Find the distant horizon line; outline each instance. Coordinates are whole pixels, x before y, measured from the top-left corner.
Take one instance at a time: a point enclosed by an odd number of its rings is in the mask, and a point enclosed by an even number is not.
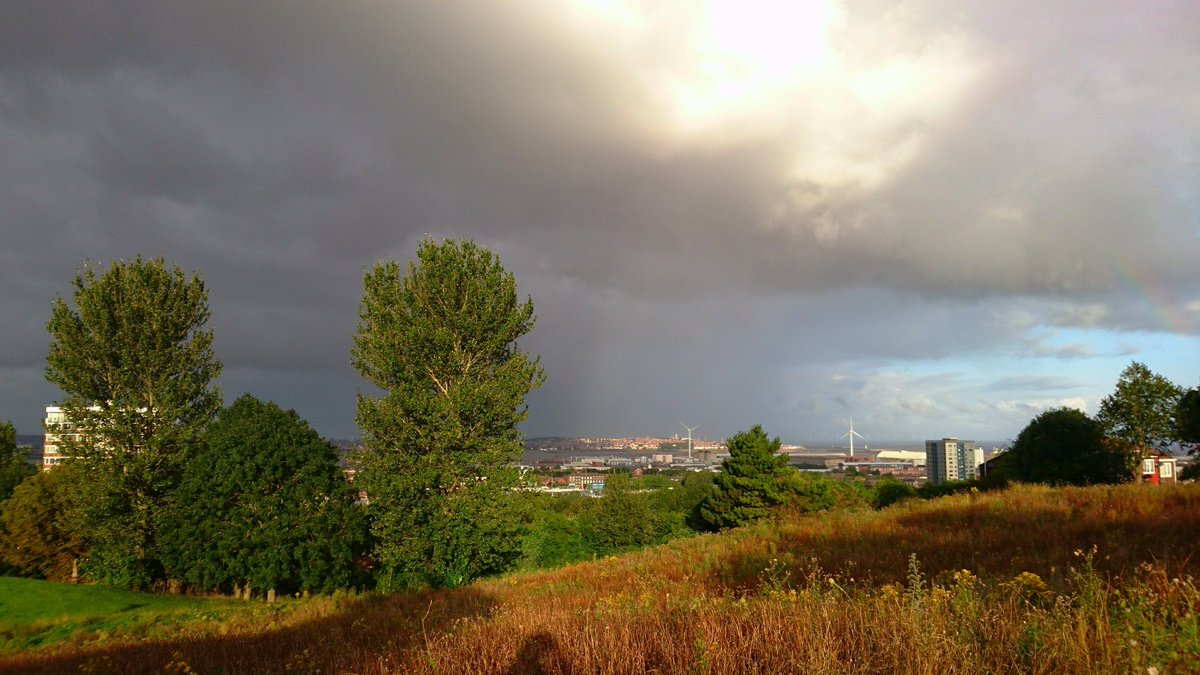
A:
[[[642,438],[647,439],[685,441],[684,437],[647,435],[605,436],[583,435],[576,436],[558,435],[541,435],[525,437],[524,442],[560,439],[565,440],[595,439],[602,440],[626,440]],[[864,443],[864,448],[868,450],[871,445],[889,444],[894,445],[907,445],[920,444],[927,440],[940,440],[944,438],[956,438],[973,442],[1002,445],[1011,442],[992,439],[984,439],[944,436],[940,437],[918,440],[895,438],[886,438]],[[800,442],[782,440],[783,445],[790,445],[828,447],[850,447],[836,439],[829,439],[808,439]],[[325,437],[329,442],[361,443],[362,437],[330,437]],[[15,434],[18,444],[24,439],[43,439],[45,434]],[[713,441],[724,442],[728,438],[717,438],[702,437],[693,438],[693,442]]]

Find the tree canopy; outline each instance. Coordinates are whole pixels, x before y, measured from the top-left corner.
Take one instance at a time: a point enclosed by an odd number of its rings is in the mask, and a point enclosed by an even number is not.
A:
[[[28,453],[27,449],[21,448],[16,444],[16,433],[11,421],[0,424],[0,502],[9,498],[17,486],[24,480],[35,473],[36,469],[27,460]]]
[[[768,508],[785,503],[794,492],[796,470],[787,466],[788,458],[778,453],[782,444],[779,438],[770,439],[759,424],[747,431],[736,434],[727,441],[729,457],[722,462],[722,471],[715,477],[713,490],[699,508],[700,518],[711,527],[719,529],[744,525],[767,515]]]
[[[9,499],[0,504],[0,558],[18,573],[58,581],[68,581],[76,570],[76,562],[85,550],[78,492],[70,487],[79,478],[73,474],[79,470],[79,466],[63,465],[50,472],[39,472],[17,486]]]
[[[1097,418],[1103,427],[1105,434],[1126,444],[1136,460],[1144,449],[1168,447],[1176,437],[1175,418],[1182,389],[1164,377],[1153,372],[1144,364],[1135,361],[1121,373],[1114,392],[1102,400]]]
[[[1130,479],[1127,455],[1120,445],[1106,438],[1102,424],[1076,409],[1059,408],[1042,413],[1031,421],[1020,433],[1009,451],[1002,455],[1004,477],[1010,480],[1055,484],[1084,485],[1102,483],[1119,483]]]
[[[158,574],[153,519],[169,493],[176,486],[203,426],[220,407],[220,392],[212,383],[222,369],[212,350],[213,331],[204,328],[210,316],[205,285],[199,274],[188,276],[177,266],[168,268],[162,259],[146,260],[139,257],[132,261],[116,261],[103,273],[88,265],[74,278],[74,308],[60,297],[54,303],[48,329],[52,339],[47,359],[46,379],[67,394],[61,405],[68,420],[83,434],[78,441],[66,440],[61,447],[68,460],[87,466],[78,487],[83,493],[91,548],[87,558],[89,574],[110,583],[128,587],[144,585]]]
[[[203,448],[191,462],[169,506],[160,517],[160,545],[167,575],[203,591],[226,590],[246,584],[258,591],[329,591],[349,585],[355,551],[365,544],[367,525],[350,487],[340,472],[337,450],[294,412],[246,394],[220,412],[205,434]]]
[[[606,477],[603,495],[591,509],[585,511],[582,519],[584,535],[592,550],[601,556],[646,546],[657,542],[658,524],[656,516],[644,494],[632,492],[629,474],[617,472]]]
[[[1180,396],[1175,416],[1175,436],[1180,443],[1188,447],[1189,454],[1193,454],[1200,445],[1200,388],[1193,388],[1185,392]]]
[[[384,586],[453,585],[509,567],[520,554],[515,520],[502,515],[517,474],[511,466],[522,453],[522,436],[517,426],[527,415],[523,397],[545,379],[539,361],[517,348],[516,341],[531,330],[535,321],[532,299],[519,300],[515,280],[495,255],[471,241],[422,241],[416,259],[403,270],[395,261],[379,263],[366,274],[351,362],[366,379],[385,393],[381,396],[358,395],[357,418],[369,450],[361,456],[363,482],[369,494],[372,530],[377,539],[376,556],[384,569]]]

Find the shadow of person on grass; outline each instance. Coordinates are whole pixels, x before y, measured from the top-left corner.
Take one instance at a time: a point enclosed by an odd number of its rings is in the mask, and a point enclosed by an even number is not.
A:
[[[546,631],[542,631],[531,636],[525,640],[517,654],[515,660],[505,671],[505,675],[571,675],[572,672],[562,659],[559,646],[555,638]]]

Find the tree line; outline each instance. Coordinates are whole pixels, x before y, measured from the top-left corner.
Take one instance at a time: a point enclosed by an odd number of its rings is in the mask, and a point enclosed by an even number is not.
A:
[[[1001,484],[1011,481],[1080,485],[1126,482],[1140,478],[1142,460],[1178,446],[1194,454],[1200,445],[1200,388],[1185,389],[1149,369],[1145,364],[1134,361],[1120,375],[1113,392],[1102,399],[1096,416],[1092,417],[1077,409],[1059,408],[1040,413],[1020,432],[1009,450],[993,462],[990,482]],[[1200,464],[1193,462],[1180,478],[1195,477]]]
[[[0,430],[0,558],[8,571],[56,579],[80,578],[128,588],[178,588],[239,593],[327,591],[352,585],[397,589],[455,586],[521,566],[552,566],[751,522],[781,508],[804,512],[883,505],[907,495],[886,483],[873,492],[860,485],[805,475],[786,465],[779,443],[757,426],[731,437],[720,474],[691,474],[678,483],[642,490],[650,480],[611,475],[602,499],[556,499],[528,491],[517,468],[524,444],[518,425],[527,418],[526,395],[546,379],[539,359],[518,346],[536,323],[532,299],[519,297],[515,280],[493,253],[471,241],[426,239],[408,265],[383,261],[366,271],[350,362],[379,393],[357,395],[356,416],[366,447],[352,457],[353,481],[348,482],[337,450],[294,412],[246,394],[224,408],[204,280],[160,259],[115,261],[105,270],[86,265],[74,279],[72,303],[60,297],[53,304],[46,378],[65,394],[60,404],[79,437],[63,436],[64,464],[32,476],[16,455],[11,423]],[[1131,448],[1171,439],[1196,444],[1200,393],[1166,387],[1140,364],[1133,364],[1095,421],[1076,411],[1050,411],[1033,422],[1005,456],[1012,479],[1099,482],[1116,478],[1118,463],[1129,476]],[[1041,476],[1026,466],[1047,470],[1059,453],[1074,463]]]

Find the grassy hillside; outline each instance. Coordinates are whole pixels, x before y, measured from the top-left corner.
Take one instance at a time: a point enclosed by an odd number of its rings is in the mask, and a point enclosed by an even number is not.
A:
[[[192,609],[205,603],[195,599],[128,592],[104,587],[61,584],[14,577],[0,577],[0,627],[7,629],[14,625],[26,625],[37,622],[63,619],[84,620],[99,617],[150,611],[171,612]]]
[[[1005,492],[908,503],[883,511],[792,517],[746,529],[680,541],[648,551],[547,572],[493,579],[457,590],[308,604],[278,617],[270,627],[237,626],[223,635],[206,634],[138,643],[50,649],[0,659],[0,670],[55,672],[79,669],[150,672],[187,666],[199,672],[280,672],[284,671],[488,673],[795,672],[813,673],[1054,672],[1200,672],[1200,591],[1194,578],[1200,568],[1200,487],[1131,486],[1080,489],[1018,488]]]
[[[66,642],[80,644],[115,638],[165,637],[174,634],[179,625],[200,622],[222,623],[233,615],[261,611],[256,607],[224,599],[192,598],[136,593],[98,586],[74,585],[11,577],[0,577],[0,654],[7,654]]]

